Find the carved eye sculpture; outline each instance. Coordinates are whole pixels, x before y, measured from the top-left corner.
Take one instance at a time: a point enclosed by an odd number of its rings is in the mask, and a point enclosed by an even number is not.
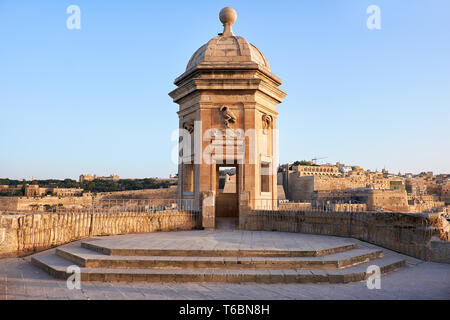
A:
[[[192,134],[194,130],[194,121],[192,120],[187,120],[183,125],[183,129],[187,130],[188,132]]]
[[[270,115],[264,114],[263,113],[262,119],[263,125],[263,129],[270,129],[272,121],[272,117]]]
[[[227,128],[230,128],[230,123],[235,123],[237,119],[236,115],[226,106],[222,106],[221,108],[220,106],[220,111],[222,114],[223,119],[224,123]]]

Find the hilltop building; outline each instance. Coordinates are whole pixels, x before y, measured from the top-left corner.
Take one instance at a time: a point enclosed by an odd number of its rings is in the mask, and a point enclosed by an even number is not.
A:
[[[98,180],[109,181],[115,181],[120,180],[120,177],[118,175],[112,174],[109,176],[97,176],[95,173],[94,175],[88,174],[81,174],[79,178],[79,182],[82,183],[88,181]]]

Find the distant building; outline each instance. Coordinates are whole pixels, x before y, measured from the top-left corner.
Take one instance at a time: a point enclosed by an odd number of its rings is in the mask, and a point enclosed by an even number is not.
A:
[[[81,174],[79,178],[79,182],[82,183],[86,181],[100,180],[109,181],[115,181],[120,180],[120,177],[118,175],[102,176],[97,176],[95,173],[94,175],[88,174]]]
[[[79,176],[79,182],[82,183],[86,181],[92,181],[96,178],[93,177],[96,175],[92,176],[91,174],[83,174]]]
[[[0,185],[0,192],[3,192],[7,194],[10,193],[10,194],[14,194],[20,191],[21,191],[22,187],[21,185],[17,186],[11,185]]]
[[[400,178],[398,179],[393,178],[389,180],[390,184],[390,189],[393,190],[406,190],[406,185],[405,180]]]
[[[346,175],[352,171],[352,167],[350,166],[341,166],[340,168],[339,166],[339,171],[344,174]]]
[[[29,197],[36,197],[41,196],[46,194],[47,190],[46,188],[40,188],[39,185],[28,185],[28,183],[25,187],[25,192],[24,196]]]
[[[55,188],[51,191],[54,195],[62,197],[75,196],[81,195],[83,193],[83,189],[79,188]]]
[[[50,187],[41,187],[38,185],[31,185],[27,184],[25,187],[25,192],[24,196],[29,197],[40,197],[49,194],[61,197],[78,196],[82,194],[83,193],[83,189],[77,188],[62,188],[54,187],[56,188]]]
[[[444,185],[442,186],[441,195],[441,200],[445,202],[448,205],[450,205],[450,181]]]
[[[293,170],[294,172],[298,172],[297,176],[308,176],[321,175],[332,176],[336,176],[340,175],[339,169],[335,166],[330,165],[312,166],[299,165],[297,166],[293,166]]]

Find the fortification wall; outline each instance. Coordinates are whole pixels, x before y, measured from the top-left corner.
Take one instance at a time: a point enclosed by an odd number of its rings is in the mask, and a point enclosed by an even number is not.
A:
[[[127,199],[146,199],[144,200],[153,199],[164,199],[162,200],[171,199],[177,199],[177,186],[171,186],[168,188],[153,189],[135,190],[115,192],[110,192],[98,193],[95,200],[106,200]]]
[[[18,210],[18,201],[19,197],[0,197],[0,215],[3,211],[14,210]]]
[[[409,212],[424,212],[432,210],[436,208],[440,208],[445,207],[445,202],[441,201],[428,201],[420,203],[419,203],[412,205],[409,206]]]
[[[55,206],[61,205],[67,209],[82,209],[92,204],[92,197],[89,195],[82,195],[84,196],[64,197],[53,196],[37,197],[0,197],[0,210],[7,212],[10,211],[45,211],[45,206],[47,205],[57,207]]]
[[[45,205],[55,207],[62,206],[63,209],[74,209],[81,210],[87,207],[91,207],[94,199],[96,203],[103,200],[122,199],[126,200],[131,199],[136,199],[155,200],[151,203],[154,205],[166,205],[168,202],[164,200],[172,200],[177,198],[177,186],[172,186],[168,188],[154,189],[137,190],[118,192],[114,192],[98,193],[95,197],[89,194],[85,194],[82,196],[76,196],[60,197],[56,196],[34,197],[0,197],[0,214],[4,212],[23,211],[45,211]]]
[[[288,190],[289,200],[296,201],[303,201],[310,200],[312,196],[314,189],[314,176],[300,176],[296,174],[290,173],[289,178]]]
[[[92,197],[88,195],[82,196],[59,197],[55,196],[48,196],[41,198],[26,197],[22,197],[18,199],[18,203],[17,210],[35,210],[44,211],[46,204],[50,206],[55,207],[59,205],[67,209],[82,209],[88,206],[92,206]]]
[[[358,179],[323,176],[300,176],[295,172],[290,174],[288,187],[290,200],[297,201],[307,201],[312,199],[312,195],[314,191],[325,190],[342,190],[352,188],[361,188],[366,186],[367,182],[364,180]]]
[[[407,200],[407,196],[406,191],[402,190],[370,190],[369,197],[368,210],[377,210],[377,208],[381,208],[394,211],[401,212],[409,212],[409,208]]]

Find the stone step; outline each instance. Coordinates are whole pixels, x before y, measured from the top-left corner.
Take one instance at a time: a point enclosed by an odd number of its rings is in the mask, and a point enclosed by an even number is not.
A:
[[[126,282],[178,282],[257,283],[345,283],[364,280],[368,277],[367,268],[371,265],[377,265],[380,269],[382,274],[404,266],[405,261],[401,259],[393,257],[384,257],[368,262],[364,263],[344,269],[328,270],[284,269],[285,270],[273,269],[122,269],[88,268],[80,267],[81,279],[83,281]],[[67,279],[71,274],[65,270],[74,263],[53,254],[46,254],[33,256],[31,260],[34,265],[44,270],[53,276],[60,279]]]
[[[346,251],[357,248],[357,244],[347,244],[339,246],[313,250],[299,250],[291,249],[287,250],[267,249],[258,249],[254,250],[250,249],[244,249],[240,250],[234,249],[219,250],[203,249],[199,250],[183,249],[136,248],[126,248],[108,247],[104,245],[98,245],[90,241],[81,241],[81,247],[111,256],[181,256],[185,257],[187,256],[222,257],[317,257]]]
[[[222,257],[207,257],[202,254],[201,250],[197,250],[198,256],[112,256],[103,254],[78,246],[70,246],[56,249],[56,255],[68,260],[82,267],[91,268],[199,268],[249,268],[272,269],[334,269],[345,268],[379,258],[383,257],[382,250],[366,249],[353,249],[348,251],[332,254],[325,256],[303,257],[271,257],[267,256],[249,257],[245,256],[233,257],[226,255]]]

